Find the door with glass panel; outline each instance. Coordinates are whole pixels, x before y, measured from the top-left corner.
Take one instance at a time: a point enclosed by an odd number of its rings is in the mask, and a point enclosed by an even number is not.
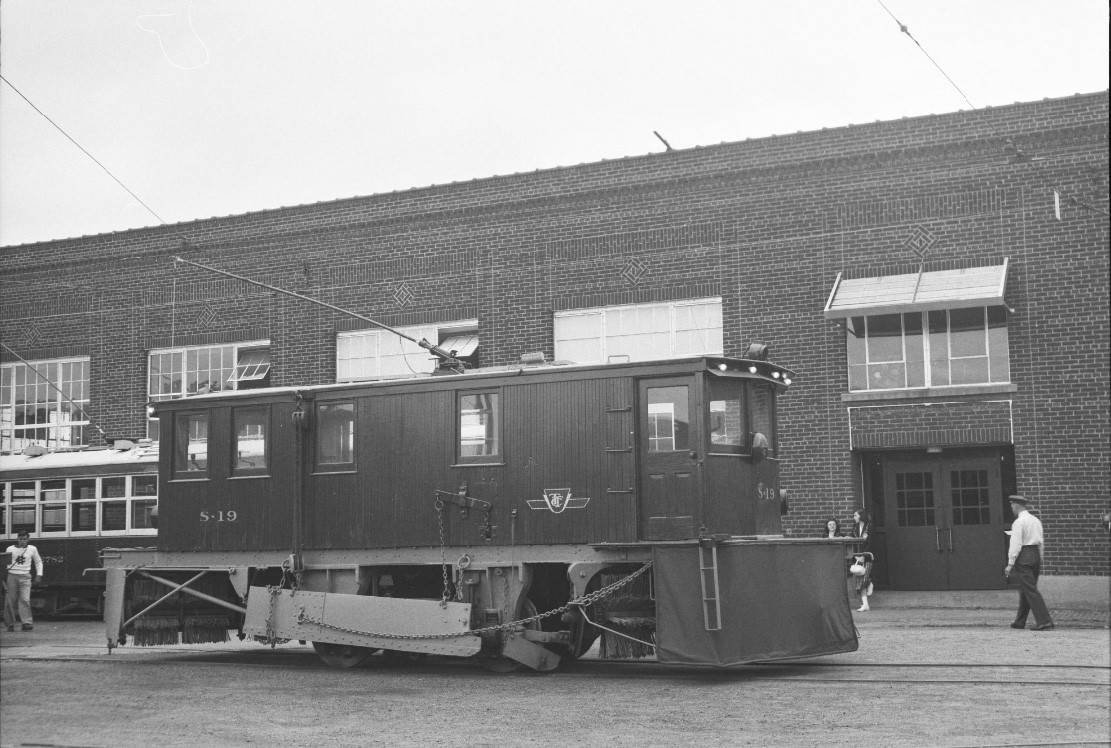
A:
[[[943,516],[941,476],[937,461],[887,462],[884,471],[884,495],[890,584],[894,590],[948,590],[947,559],[943,552],[942,541]]]
[[[1003,531],[1002,516],[1003,501],[999,460],[985,458],[981,459],[947,459],[942,461],[943,478],[948,495],[946,524],[949,590],[977,589],[1003,589],[1005,582],[1002,570],[1006,562],[1006,537]]]
[[[1002,501],[999,463],[989,458],[953,458],[886,462],[884,470],[884,494],[889,571],[892,588],[900,590],[934,590],[999,589],[1003,588]]]
[[[642,381],[640,387],[639,419],[642,495],[642,531],[645,540],[675,540],[696,537],[700,496],[698,468],[701,449],[694,376]]]

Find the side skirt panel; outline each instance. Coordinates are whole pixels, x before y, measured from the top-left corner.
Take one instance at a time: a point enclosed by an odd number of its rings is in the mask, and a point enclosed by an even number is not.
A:
[[[483,640],[469,633],[472,605],[449,601],[444,608],[436,601],[303,591],[280,590],[272,597],[265,587],[251,587],[243,632],[253,636],[317,642],[431,654],[465,657],[478,654]],[[415,638],[434,634],[432,638]]]

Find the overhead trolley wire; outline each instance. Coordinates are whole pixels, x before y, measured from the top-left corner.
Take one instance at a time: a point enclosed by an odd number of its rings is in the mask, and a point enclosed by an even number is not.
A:
[[[38,113],[49,122],[71,142],[95,163],[163,225],[168,225],[165,221],[105,166],[38,107],[12,83],[1,74],[0,79],[5,83],[22,98]]]
[[[1030,158],[1015,146],[1012,139],[1005,136],[999,131],[987,116],[977,107],[973,103],[953,79],[910,32],[908,26],[900,21],[881,0],[876,1],[899,26],[901,32],[909,38],[961,96],[976,114],[980,115],[983,120],[994,133],[1007,142],[1018,162],[1033,164]],[[1063,195],[1066,201],[1077,206],[1106,216],[1110,215],[1108,211],[1088,203],[1072,195]],[[1037,174],[1043,184],[1056,193],[1061,194],[1063,190],[1055,186],[1041,174]]]

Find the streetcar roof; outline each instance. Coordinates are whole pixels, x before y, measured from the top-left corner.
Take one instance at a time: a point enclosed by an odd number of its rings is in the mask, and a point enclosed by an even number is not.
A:
[[[786,389],[794,375],[793,371],[768,361],[737,358],[720,355],[693,355],[657,360],[583,364],[566,361],[552,361],[534,364],[521,363],[468,370],[462,373],[441,373],[412,376],[388,376],[375,379],[301,386],[290,386],[243,390],[232,390],[194,395],[176,399],[150,402],[156,407],[201,400],[214,400],[264,394],[269,395],[304,392],[319,392],[357,387],[393,386],[432,381],[446,383],[463,379],[512,375],[527,375],[615,370],[642,367],[665,367],[670,365],[700,363],[712,374],[762,380]],[[749,366],[758,367],[758,373],[749,373]]]
[[[158,446],[156,442],[148,445],[137,445],[125,450],[120,450],[109,448],[92,448],[49,452],[37,455],[23,454],[8,454],[0,455],[0,475],[11,472],[26,474],[42,472],[49,475],[52,471],[90,467],[108,467],[117,466],[123,469],[138,464],[149,463],[156,464],[158,459]]]

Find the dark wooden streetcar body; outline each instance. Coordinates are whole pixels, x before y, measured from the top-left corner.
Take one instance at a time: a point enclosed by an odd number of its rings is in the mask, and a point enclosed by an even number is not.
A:
[[[791,373],[764,360],[693,357],[673,360],[588,366],[539,364],[420,378],[220,394],[156,403],[161,425],[161,517],[157,551],[129,551],[106,561],[109,579],[107,622],[110,647],[132,635],[139,644],[174,640],[177,630],[191,641],[220,640],[230,628],[265,641],[309,640],[331,665],[353,665],[374,652],[472,656],[493,669],[552,669],[562,657],[578,657],[602,634],[601,656],[656,655],[660,661],[719,665],[848,651],[857,648],[844,577],[841,545],[783,538],[780,521],[787,494],[779,485],[775,401],[790,383]]]

